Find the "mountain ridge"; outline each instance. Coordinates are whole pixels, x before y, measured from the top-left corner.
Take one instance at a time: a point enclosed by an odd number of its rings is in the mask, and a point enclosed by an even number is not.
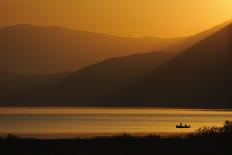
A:
[[[188,48],[202,39],[229,23],[228,21],[220,25],[192,36],[183,38],[169,38],[147,37],[135,38],[125,37],[121,37],[104,34],[85,31],[80,31],[73,29],[68,29],[63,27],[51,26],[38,26],[27,24],[16,25],[0,28],[0,70],[18,73],[19,74],[48,74],[77,71],[82,68],[112,57],[118,57],[141,53],[146,53],[154,51],[173,52],[183,51],[184,49]]]
[[[140,81],[140,84],[136,84],[130,88],[128,95],[122,95],[122,101],[135,103],[144,102],[148,105],[150,104],[158,106],[160,104],[164,106],[170,106],[170,103],[174,104],[177,106],[193,106],[193,105],[201,107],[209,105],[217,107],[223,106],[227,107],[231,107],[232,98],[230,97],[231,87],[230,78],[231,80],[232,44],[231,45],[232,38],[232,24],[196,44],[162,66],[145,78]]]
[[[77,71],[64,76],[40,77],[35,80],[27,77],[20,81],[16,80],[1,84],[6,89],[1,89],[1,93],[0,100],[3,106],[10,105],[12,106],[17,105],[17,101],[21,101],[21,106],[102,106],[139,107],[143,106],[150,107],[191,107],[200,108],[204,107],[219,108],[232,108],[232,98],[230,97],[231,87],[230,79],[232,79],[231,71],[232,65],[232,23],[224,28],[207,37],[191,47],[180,53],[156,52],[144,54],[138,54],[125,57],[111,58],[89,66]]]
[[[162,39],[137,39],[126,37],[117,37],[109,35],[67,29],[58,27],[42,27],[27,25],[19,25],[21,26],[16,26],[0,29],[0,70],[6,70],[10,72],[15,72],[21,74],[45,74],[65,72],[76,71],[83,67],[99,62],[102,60],[112,57],[124,56],[137,53],[145,53],[151,51],[157,51],[154,49],[159,49],[167,44],[172,44],[176,40],[168,39],[170,40]]]

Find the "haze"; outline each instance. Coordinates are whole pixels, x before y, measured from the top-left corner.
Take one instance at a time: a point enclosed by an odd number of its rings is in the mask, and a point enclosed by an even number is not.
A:
[[[179,36],[187,36],[204,30],[232,18],[232,0],[172,0],[48,0],[0,0],[0,25],[1,27],[14,24],[20,24],[24,23],[38,25],[48,25],[63,26],[76,29],[122,36],[140,37],[147,36],[176,37]]]

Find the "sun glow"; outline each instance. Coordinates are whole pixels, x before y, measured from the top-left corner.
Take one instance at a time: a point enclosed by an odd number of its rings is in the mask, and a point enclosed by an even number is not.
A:
[[[232,1],[230,0],[181,0],[134,0],[64,0],[33,0],[35,1],[27,0],[8,0],[10,1],[0,0],[0,26],[4,26],[13,24],[26,23],[40,25],[51,25],[71,27],[77,29],[111,34],[125,36],[131,36],[135,37],[142,36],[166,36],[170,37],[177,36],[186,36],[206,29],[223,22],[232,18]]]

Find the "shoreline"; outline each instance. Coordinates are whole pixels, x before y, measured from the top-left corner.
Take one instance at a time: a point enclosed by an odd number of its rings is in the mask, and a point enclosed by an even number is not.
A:
[[[123,135],[119,135],[108,137],[82,138],[58,139],[42,139],[24,138],[20,138],[10,135],[6,138],[0,137],[0,141],[1,153],[9,155],[17,155],[21,154],[26,155],[67,155],[109,155],[125,155],[147,155],[155,154],[170,155],[170,154],[187,155],[185,154],[192,155],[202,154],[211,155],[218,155],[231,154],[231,141],[232,135],[221,135],[201,136],[191,135],[184,137],[169,137],[165,138],[156,136],[136,137],[125,134]]]
[[[90,106],[0,106],[0,109],[37,109],[35,108],[42,109],[73,109],[71,108],[78,109],[126,109],[146,109],[171,109],[190,110],[207,110],[218,111],[216,110],[223,111],[232,111],[232,107],[146,107],[130,106],[120,107],[122,106],[116,107],[118,106],[96,106],[98,107]]]
[[[0,137],[5,138],[9,135],[16,136],[14,137],[21,138],[44,139],[42,140],[51,139],[86,139],[100,137],[110,137],[121,136],[126,135],[134,137],[141,137],[155,136],[163,138],[181,137],[185,137],[195,132],[156,132],[138,133],[128,133],[124,132],[126,133],[0,133]]]

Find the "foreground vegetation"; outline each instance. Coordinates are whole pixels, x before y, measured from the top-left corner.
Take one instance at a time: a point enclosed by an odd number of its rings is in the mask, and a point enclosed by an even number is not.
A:
[[[156,154],[160,155],[173,154],[183,154],[187,155],[206,154],[215,154],[220,155],[227,154],[231,154],[232,151],[230,147],[232,144],[232,122],[226,121],[223,127],[206,127],[199,129],[194,133],[185,137],[176,137],[162,138],[158,136],[152,135],[144,137],[135,137],[125,134],[116,136],[108,137],[98,137],[90,139],[70,139],[48,140],[30,139],[26,139],[18,138],[12,135],[9,135],[5,138],[0,138],[0,142],[1,154],[11,155],[75,155],[80,155],[97,154],[101,155],[108,154],[121,154]]]
[[[200,128],[197,130],[196,131],[194,135],[197,136],[232,136],[232,121],[228,121],[228,120],[224,123],[223,127],[215,127],[217,126],[211,127],[206,127]]]

